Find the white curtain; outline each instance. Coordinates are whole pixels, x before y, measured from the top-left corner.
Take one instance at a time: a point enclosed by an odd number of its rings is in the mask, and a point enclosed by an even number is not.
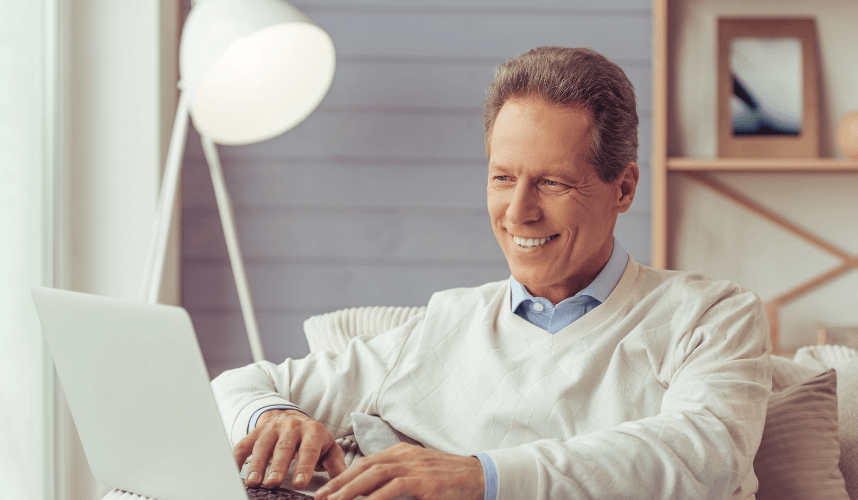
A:
[[[0,499],[47,500],[53,497],[53,399],[52,372],[30,295],[32,285],[49,285],[51,266],[51,203],[50,190],[53,167],[53,84],[54,53],[53,4],[48,0],[0,2],[0,261]]]

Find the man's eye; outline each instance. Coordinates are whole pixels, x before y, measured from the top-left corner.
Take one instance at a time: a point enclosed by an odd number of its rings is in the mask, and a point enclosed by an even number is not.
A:
[[[545,180],[541,183],[545,186],[551,188],[556,188],[563,187],[564,185],[556,181],[550,180]]]
[[[495,176],[494,178],[496,181],[503,182],[509,180],[509,176]]]

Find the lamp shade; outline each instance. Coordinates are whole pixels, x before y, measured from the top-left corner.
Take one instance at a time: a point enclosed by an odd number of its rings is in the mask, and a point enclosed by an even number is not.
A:
[[[255,143],[277,136],[297,125],[315,109],[324,97],[333,79],[336,55],[331,37],[296,8],[281,0],[197,0],[188,16],[181,36],[180,67],[182,90],[191,96],[190,113],[196,129],[217,143],[232,145]]]

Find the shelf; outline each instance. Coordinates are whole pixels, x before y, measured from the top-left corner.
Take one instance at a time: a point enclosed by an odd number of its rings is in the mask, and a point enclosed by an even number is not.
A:
[[[758,172],[858,172],[858,161],[848,161],[830,158],[809,158],[805,159],[787,158],[780,159],[770,158],[730,158],[708,159],[682,158],[675,157],[667,159],[667,170],[672,171],[725,171]]]
[[[651,174],[652,178],[652,265],[664,269],[679,262],[681,244],[695,241],[687,230],[691,224],[705,224],[702,220],[682,218],[682,211],[699,202],[706,204],[707,200],[681,196],[687,181],[709,189],[769,224],[825,252],[838,260],[839,264],[818,275],[807,277],[782,290],[765,304],[774,354],[780,352],[780,311],[786,304],[849,272],[858,271],[858,255],[815,233],[833,222],[800,224],[754,200],[755,192],[740,192],[721,182],[719,173],[755,173],[755,181],[735,179],[731,183],[744,183],[744,191],[767,189],[765,200],[778,193],[780,180],[793,187],[791,193],[799,207],[816,207],[816,197],[826,197],[823,185],[837,184],[840,196],[851,196],[852,176],[858,173],[858,161],[832,158],[704,157],[707,151],[717,151],[717,25],[720,17],[795,16],[804,16],[808,10],[803,0],[786,0],[761,6],[753,2],[710,0],[653,0],[653,61]],[[833,0],[815,12],[820,34],[820,50],[830,61],[849,58],[843,40],[854,41],[854,33],[843,27],[841,19],[854,18],[856,0]],[[832,154],[836,145],[830,135],[837,127],[834,118],[847,110],[834,105],[843,102],[851,87],[845,84],[832,85],[817,96],[824,112],[820,147]],[[751,274],[751,258],[767,258],[755,239],[748,251],[749,262],[725,262],[739,280]],[[794,186],[802,179],[781,179],[789,174],[802,174],[820,182],[806,193]],[[711,258],[715,263],[724,256],[697,253],[683,265]],[[713,213],[712,228],[721,228],[720,222],[746,224],[738,218],[719,218]],[[844,228],[855,226],[848,214],[840,214]],[[791,323],[782,328],[792,335],[804,335]],[[748,225],[737,228],[738,239],[746,238]],[[832,72],[828,81],[841,80],[846,74]],[[771,174],[780,178],[766,184],[764,177]],[[789,214],[805,213],[792,205]],[[682,182],[670,183],[672,177],[683,177]],[[821,210],[815,217],[826,217]],[[669,206],[671,196],[677,204]],[[707,269],[693,269],[706,273]]]

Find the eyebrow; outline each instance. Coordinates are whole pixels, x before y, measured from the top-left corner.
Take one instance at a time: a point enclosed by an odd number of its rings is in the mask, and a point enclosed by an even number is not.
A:
[[[576,177],[571,166],[569,165],[555,165],[546,167],[546,169],[538,174],[542,176],[555,177],[560,177],[566,179],[570,179]],[[488,172],[491,173],[498,171],[507,171],[510,169],[504,165],[494,164],[488,164]]]

